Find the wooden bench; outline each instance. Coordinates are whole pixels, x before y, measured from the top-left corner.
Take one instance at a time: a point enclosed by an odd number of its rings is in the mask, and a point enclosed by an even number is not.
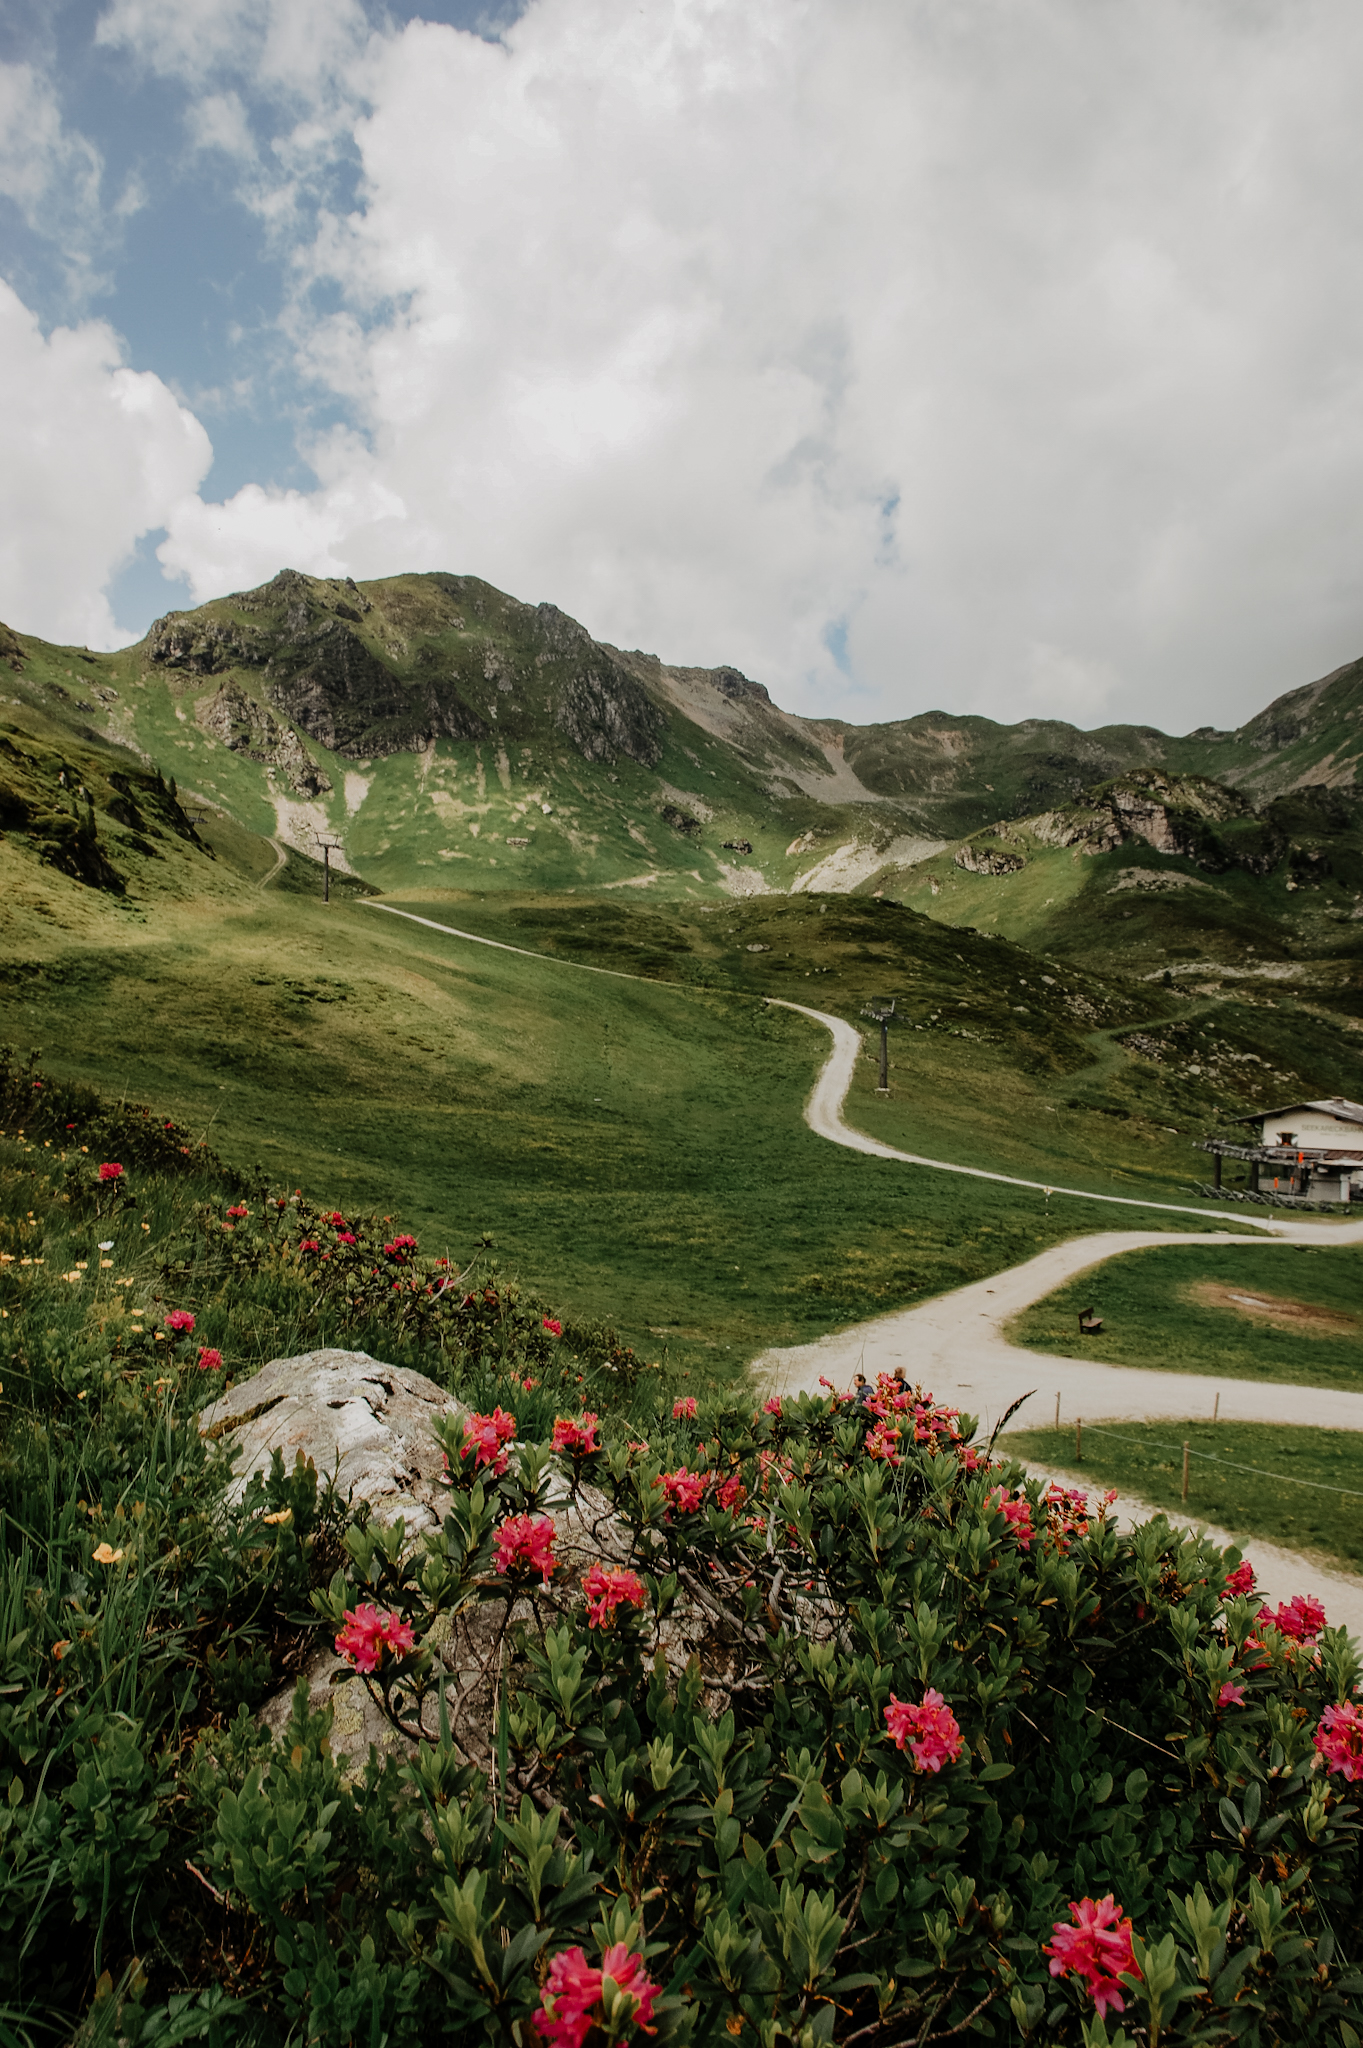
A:
[[[1080,1312],[1078,1319],[1080,1336],[1096,1335],[1103,1330],[1103,1322],[1101,1318],[1096,1316],[1092,1307],[1086,1311]]]

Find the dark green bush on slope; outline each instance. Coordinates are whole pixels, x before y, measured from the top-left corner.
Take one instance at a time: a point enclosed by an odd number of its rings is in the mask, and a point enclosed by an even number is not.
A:
[[[1127,1537],[971,1447],[949,1412],[891,1415],[873,1436],[829,1398],[760,1411],[722,1391],[677,1414],[600,1343],[554,1335],[544,1306],[428,1265],[396,1235],[186,1169],[127,1176],[108,1285],[135,1276],[135,1315],[75,1264],[81,1201],[101,1202],[97,1152],[66,1156],[28,1126],[23,1147],[0,1146],[5,1235],[0,1331],[0,2023],[19,2038],[365,2043],[483,2040],[532,2048],[547,2002],[555,2040],[819,2043],[1218,2041],[1356,2044],[1359,1825],[1350,1784],[1317,1749],[1322,1716],[1353,1701],[1360,1664],[1341,1630],[1296,1642],[1225,1591],[1229,1557],[1158,1520]],[[413,1548],[371,1526],[307,1468],[264,1475],[236,1509],[225,1506],[226,1459],[197,1435],[196,1404],[223,1376],[198,1366],[200,1344],[233,1357],[238,1326],[267,1354],[355,1339],[431,1371],[502,1422],[446,1429],[451,1508],[442,1530]],[[250,1710],[320,1639],[341,1632],[414,1743],[409,1759],[340,1759],[302,1692],[278,1742]],[[1111,1893],[1135,1927],[1123,2010],[1101,2020],[1081,1977],[1052,1977],[1047,1952],[1070,1904]],[[447,1683],[455,1631],[482,1643],[486,1684],[451,1706]],[[943,1740],[912,1746],[925,1700]],[[196,1316],[192,1333],[165,1330],[172,1306]]]

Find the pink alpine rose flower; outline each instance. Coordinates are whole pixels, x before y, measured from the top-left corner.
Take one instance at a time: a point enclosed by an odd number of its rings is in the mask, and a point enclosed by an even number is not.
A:
[[[553,1548],[557,1531],[550,1517],[533,1518],[525,1513],[507,1517],[496,1531],[495,1568],[500,1576],[540,1573],[543,1586],[547,1586],[554,1567]]]
[[[1086,1899],[1071,1902],[1072,1925],[1053,1923],[1054,1941],[1041,1951],[1051,1957],[1050,1972],[1054,1978],[1073,1973],[1084,1980],[1100,2017],[1105,2018],[1109,2009],[1120,2013],[1125,2009],[1120,1973],[1141,1977],[1132,1949],[1132,1924],[1110,1894],[1100,1900]]]
[[[1224,1596],[1232,1598],[1250,1594],[1254,1589],[1255,1574],[1253,1566],[1245,1561],[1227,1576],[1225,1583]]]
[[[632,2025],[652,2033],[651,2020],[659,1987],[646,1975],[643,1957],[630,1951],[623,1942],[606,1949],[600,1970],[589,1964],[580,1946],[566,1950],[553,1957],[543,1992],[541,2009],[534,2015],[534,2026],[554,2048],[580,2048],[604,2021],[603,1988],[606,1976],[633,2002]],[[617,2027],[622,2016],[617,2005]]]
[[[737,1474],[733,1474],[719,1485],[716,1490],[716,1501],[721,1510],[728,1512],[737,1512],[747,1499],[747,1490],[742,1480]]]
[[[562,1335],[562,1322],[558,1319],[543,1317],[542,1326],[547,1333],[556,1338]]]
[[[954,1715],[939,1692],[928,1687],[920,1705],[898,1700],[892,1693],[890,1703],[884,1710],[888,1734],[901,1751],[908,1745],[915,1768],[920,1771],[939,1772],[944,1764],[958,1760],[964,1746],[962,1733]]]
[[[1245,1687],[1227,1680],[1220,1687],[1217,1699],[1218,1707],[1243,1704],[1245,1696]]]
[[[394,1613],[377,1609],[371,1604],[363,1603],[344,1613],[342,1630],[335,1639],[336,1653],[354,1666],[358,1672],[368,1674],[378,1670],[385,1651],[394,1656],[400,1656],[415,1648],[416,1640],[412,1628]]]
[[[466,1418],[464,1435],[459,1454],[462,1460],[473,1454],[475,1471],[485,1465],[490,1466],[494,1477],[499,1477],[506,1471],[508,1455],[503,1446],[515,1437],[516,1418],[498,1405],[491,1415],[472,1413]]]
[[[625,1568],[605,1567],[598,1561],[593,1564],[583,1579],[583,1590],[586,1597],[588,1626],[594,1630],[612,1627],[616,1608],[626,1603],[638,1609],[644,1606],[645,1588],[635,1573]]]
[[[98,1176],[101,1182],[113,1182],[123,1177],[124,1170],[121,1164],[114,1162],[106,1162],[99,1165]]]
[[[1260,1623],[1266,1623],[1276,1627],[1280,1634],[1292,1640],[1307,1642],[1313,1641],[1326,1626],[1326,1615],[1322,1603],[1313,1597],[1299,1594],[1275,1611],[1269,1609],[1267,1605],[1261,1608],[1255,1619]]]
[[[676,1509],[679,1513],[690,1514],[699,1511],[707,1482],[706,1474],[692,1473],[683,1465],[674,1472],[662,1474],[657,1482],[663,1486],[669,1510]]]
[[[1324,1759],[1328,1770],[1343,1776],[1349,1783],[1363,1779],[1363,1712],[1350,1701],[1339,1705],[1326,1706],[1313,1740],[1315,1747]]]
[[[599,1417],[595,1412],[586,1411],[577,1422],[567,1418],[556,1418],[553,1428],[552,1447],[554,1451],[577,1457],[593,1455],[601,1449],[598,1437]]]
[[[901,1431],[882,1420],[867,1433],[863,1448],[870,1459],[882,1461],[893,1468],[901,1463],[898,1447]]]
[[[782,1405],[780,1397],[772,1396],[763,1403],[763,1412],[778,1417],[782,1416]]]
[[[1033,1536],[1031,1517],[1031,1503],[1024,1497],[1010,1497],[1001,1486],[988,1496],[987,1504],[992,1506],[1004,1516],[1016,1538],[1019,1550],[1026,1551],[1030,1549]]]
[[[673,1419],[693,1419],[697,1411],[697,1400],[695,1396],[680,1396],[674,1402],[672,1413]]]
[[[201,1346],[199,1350],[198,1363],[200,1371],[216,1371],[222,1369],[223,1359],[220,1350]]]
[[[193,1332],[195,1325],[195,1317],[191,1312],[184,1310],[172,1310],[165,1318],[165,1327],[177,1335],[187,1335]]]

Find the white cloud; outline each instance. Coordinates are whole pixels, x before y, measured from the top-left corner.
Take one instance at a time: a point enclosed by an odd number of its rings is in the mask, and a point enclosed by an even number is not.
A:
[[[220,151],[227,156],[249,162],[254,159],[256,152],[248,115],[240,95],[235,91],[206,94],[193,103],[189,112],[188,125],[192,141],[196,148]]]
[[[363,154],[363,203],[296,251],[299,290],[289,317],[300,366],[363,430],[328,445],[315,493],[240,492],[223,508],[184,504],[162,552],[202,596],[280,565],[274,549],[359,575],[436,566],[478,572],[527,598],[551,597],[606,636],[681,660],[736,661],[798,707],[883,717],[940,704],[1012,718],[1043,704],[1172,726],[1230,722],[1363,647],[1363,269],[1363,138],[1354,113],[1363,17],[1351,0],[1263,0],[1253,9],[1057,0],[905,0],[535,0],[499,45],[425,22],[370,40],[355,0],[113,0],[99,32],[200,91],[294,94],[306,103],[250,202],[284,234],[297,231],[297,181],[348,127]],[[342,310],[315,314],[312,283],[341,288]]]
[[[382,552],[386,532],[405,533],[405,509],[400,499],[372,475],[345,435],[313,451],[313,461],[324,482],[318,492],[265,491],[255,484],[245,486],[224,504],[205,504],[197,497],[183,499],[170,516],[171,535],[156,551],[167,577],[185,575],[196,597],[256,586],[285,565],[319,576],[345,575],[352,555],[374,548]]]
[[[258,89],[277,89],[294,98],[324,94],[339,68],[348,63],[370,32],[361,0],[111,0],[98,21],[95,40],[100,45],[127,51],[161,76],[178,78],[197,86],[223,73],[245,77]]]
[[[165,525],[178,501],[192,497],[208,469],[212,452],[204,430],[155,375],[123,366],[118,339],[104,322],[90,321],[43,336],[37,321],[8,286],[0,282],[0,389],[16,395],[0,411],[0,462],[9,514],[0,531],[0,616],[11,626],[65,643],[108,649],[126,639],[115,624],[104,590],[142,534]]]
[[[42,73],[27,63],[0,63],[0,193],[16,205],[30,228],[56,242],[69,260],[72,283],[76,283],[100,227],[100,189],[103,167],[100,152],[86,137],[65,127],[56,93]]]

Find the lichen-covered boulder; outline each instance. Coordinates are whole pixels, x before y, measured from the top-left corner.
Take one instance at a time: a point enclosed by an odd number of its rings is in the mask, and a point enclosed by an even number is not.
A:
[[[299,1451],[314,1462],[320,1481],[334,1475],[340,1496],[368,1501],[372,1519],[387,1526],[402,1516],[410,1536],[438,1526],[443,1518],[443,1456],[430,1427],[440,1415],[463,1413],[461,1406],[424,1374],[376,1361],[366,1353],[328,1348],[274,1361],[202,1411],[201,1432],[212,1439],[229,1437],[238,1453],[231,1497],[238,1500],[254,1472],[267,1470],[277,1447],[288,1469]]]

